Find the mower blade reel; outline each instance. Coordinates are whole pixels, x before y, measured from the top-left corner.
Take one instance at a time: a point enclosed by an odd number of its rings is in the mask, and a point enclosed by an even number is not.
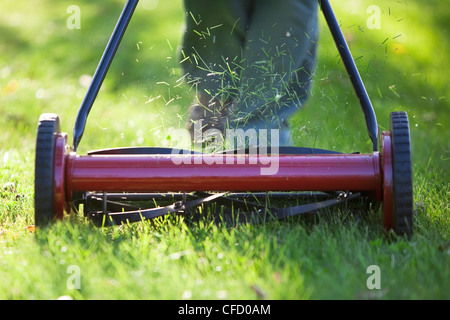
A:
[[[204,203],[209,202],[226,194],[224,193],[217,193],[204,198],[194,200],[185,202],[177,202],[171,205],[163,207],[148,209],[133,211],[114,213],[107,213],[107,216],[110,217],[115,224],[129,223],[136,222],[148,219],[152,219],[158,217],[171,213],[183,211],[191,208],[196,207]]]
[[[356,193],[354,194],[345,194],[336,198],[332,199],[290,207],[283,208],[267,207],[262,206],[260,209],[250,212],[224,213],[222,218],[221,216],[216,217],[216,222],[237,223],[259,223],[268,222],[274,220],[279,220],[294,216],[311,213],[315,213],[323,209],[338,205],[348,201],[356,199],[360,197],[361,193]]]
[[[279,208],[275,209],[275,217],[278,219],[282,219],[293,216],[314,212],[343,203],[343,202],[352,200],[360,197],[362,195],[359,193],[355,193],[353,194],[344,194],[344,196],[340,196],[334,199],[327,200],[319,202],[313,203],[292,207],[283,208]]]

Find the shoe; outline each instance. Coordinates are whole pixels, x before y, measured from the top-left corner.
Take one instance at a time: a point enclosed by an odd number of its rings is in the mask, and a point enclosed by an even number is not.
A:
[[[218,129],[223,136],[234,106],[233,101],[227,100],[223,102],[216,98],[210,96],[206,94],[197,95],[189,109],[189,117],[187,126],[193,142],[204,142],[205,135],[203,134],[210,129]],[[195,141],[200,137],[202,137],[200,141]],[[200,124],[202,126],[198,128]]]

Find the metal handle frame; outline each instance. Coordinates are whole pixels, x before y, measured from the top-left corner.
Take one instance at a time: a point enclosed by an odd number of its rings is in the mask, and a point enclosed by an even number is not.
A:
[[[322,11],[330,30],[340,55],[348,74],[365,116],[365,120],[369,135],[373,145],[373,151],[377,151],[378,147],[377,145],[378,139],[378,127],[375,112],[369,97],[355,63],[350,50],[348,46],[333,10],[328,0],[318,0]]]
[[[131,18],[138,3],[138,0],[128,0],[115,27],[98,65],[89,88],[79,110],[75,123],[73,133],[73,150],[76,151],[85,129],[88,115],[96,98],[108,70]]]

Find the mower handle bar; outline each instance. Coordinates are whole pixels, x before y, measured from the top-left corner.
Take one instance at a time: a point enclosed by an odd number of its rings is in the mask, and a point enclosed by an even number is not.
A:
[[[373,145],[373,151],[377,151],[378,133],[378,127],[375,113],[368,94],[366,90],[351,53],[333,10],[328,0],[318,0],[322,11],[330,30],[340,55],[351,81],[356,94],[359,100],[360,104],[365,116],[365,120],[369,135]]]
[[[73,133],[73,150],[76,151],[85,129],[88,115],[96,98],[104,79],[116,52],[127,27],[135,9],[138,3],[138,0],[128,0],[120,16],[103,54],[95,72],[94,76],[79,110],[75,123]]]

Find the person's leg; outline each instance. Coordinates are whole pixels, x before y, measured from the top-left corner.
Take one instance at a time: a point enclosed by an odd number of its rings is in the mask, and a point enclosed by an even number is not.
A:
[[[313,0],[282,0],[278,1],[264,0],[220,0],[212,2],[207,0],[185,0],[187,27],[183,40],[182,63],[185,72],[195,84],[198,90],[196,103],[191,107],[188,127],[193,130],[193,124],[196,120],[203,119],[206,126],[201,129],[216,128],[223,132],[225,127],[246,129],[279,129],[280,145],[288,145],[292,144],[287,123],[287,119],[304,104],[308,96],[315,59],[317,31],[317,2]],[[236,100],[238,89],[241,96]]]
[[[317,9],[317,0],[259,0],[255,2],[242,57],[242,67],[240,87],[241,93],[235,112],[236,121],[233,125],[241,128],[270,129],[280,128],[280,145],[287,145],[292,144],[288,128],[287,119],[305,103],[311,83],[311,77],[315,67],[316,45],[318,34]]]
[[[220,95],[226,92],[228,86],[237,87],[237,80],[233,77],[239,70],[242,52],[247,36],[248,23],[253,1],[249,0],[184,0],[186,15],[186,29],[183,36],[181,54],[181,65],[184,71],[197,86],[200,92],[208,92],[213,95]]]
[[[229,115],[229,109],[237,95],[238,80],[237,76],[239,72],[242,50],[246,37],[250,10],[252,6],[253,0],[184,0],[186,15],[186,29],[182,41],[181,58],[181,65],[185,74],[196,91],[196,98],[189,111],[188,127],[193,135],[194,122],[203,119],[203,131],[209,128],[216,128],[224,132],[224,118]]]

